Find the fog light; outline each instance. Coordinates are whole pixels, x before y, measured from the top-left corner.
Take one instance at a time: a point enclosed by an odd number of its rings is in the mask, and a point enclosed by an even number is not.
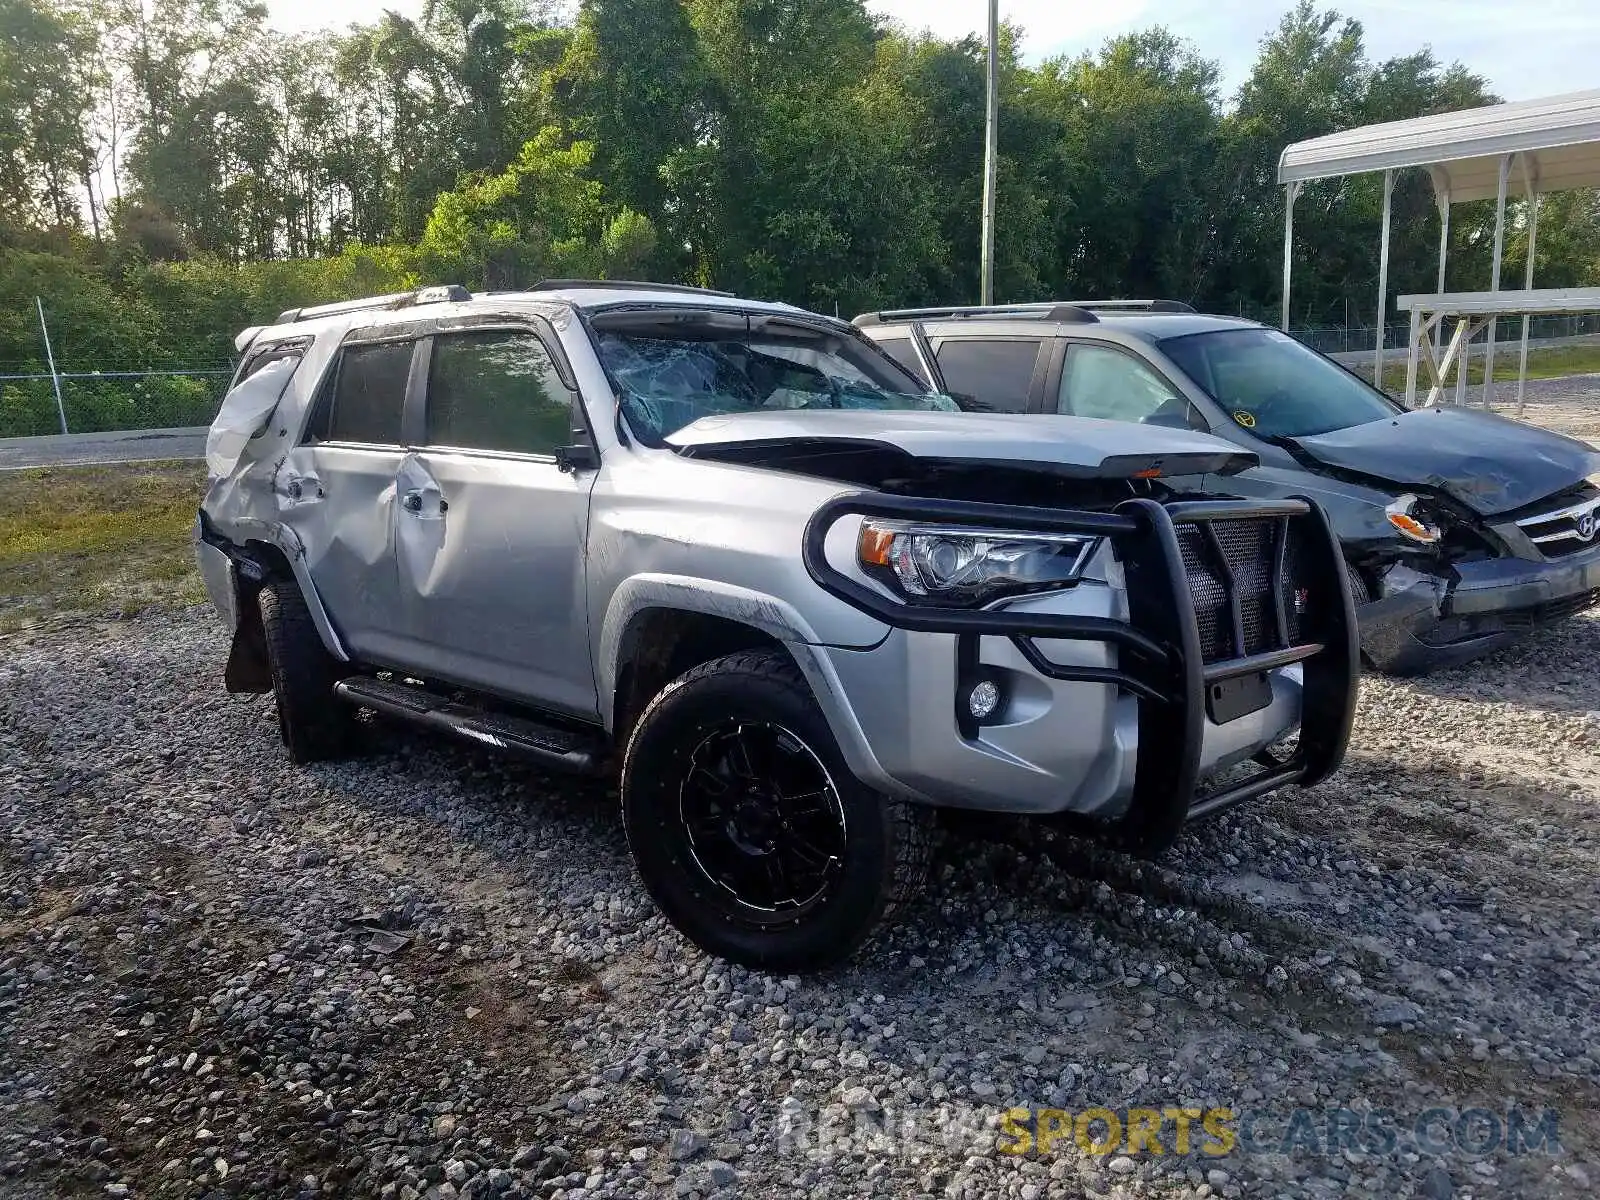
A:
[[[987,719],[999,708],[1001,697],[999,687],[991,680],[983,680],[974,686],[968,695],[968,709],[973,718],[980,721]]]

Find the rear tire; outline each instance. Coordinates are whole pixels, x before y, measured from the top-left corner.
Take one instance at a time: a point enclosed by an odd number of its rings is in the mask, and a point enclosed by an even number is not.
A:
[[[340,676],[339,665],[323,645],[298,586],[292,580],[268,582],[259,592],[258,601],[281,738],[293,763],[304,764],[338,758],[347,752],[353,731],[354,711],[334,698],[333,685]]]
[[[694,668],[656,695],[634,726],[624,757],[621,792],[625,829],[638,870],[648,892],[670,921],[689,939],[716,957],[778,973],[814,971],[842,962],[916,896],[926,876],[932,842],[933,810],[883,797],[852,777],[802,674],[783,651],[767,650],[736,653]]]

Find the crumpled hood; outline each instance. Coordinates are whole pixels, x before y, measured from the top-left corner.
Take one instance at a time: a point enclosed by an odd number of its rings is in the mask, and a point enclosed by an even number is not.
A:
[[[1394,484],[1405,489],[1432,488],[1449,496],[1481,515],[1490,517],[1523,507],[1579,482],[1600,469],[1600,453],[1584,442],[1537,427],[1479,411],[1445,407],[1406,412],[1392,418],[1290,441],[1320,463]]]
[[[1230,474],[1256,466],[1258,457],[1210,434],[1078,417],[940,412],[841,410],[774,410],[703,417],[664,439],[672,448],[690,457],[750,461],[758,459],[761,449],[803,445],[894,449],[916,458],[1020,466],[1080,478],[1126,478],[1156,471],[1162,476],[1209,473]]]

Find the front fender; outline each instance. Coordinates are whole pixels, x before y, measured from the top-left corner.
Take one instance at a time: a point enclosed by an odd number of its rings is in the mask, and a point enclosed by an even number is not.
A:
[[[626,578],[613,592],[604,616],[596,652],[596,680],[608,732],[612,721],[612,706],[604,699],[615,694],[624,636],[634,618],[644,610],[658,608],[705,614],[749,626],[788,644],[822,645],[813,627],[793,604],[764,592],[738,585],[696,577],[661,573],[643,573]],[[885,625],[878,642],[889,633]]]

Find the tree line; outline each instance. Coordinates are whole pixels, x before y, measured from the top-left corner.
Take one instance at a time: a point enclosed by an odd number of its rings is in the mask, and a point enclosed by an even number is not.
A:
[[[583,0],[570,15],[539,0],[430,0],[416,20],[392,13],[340,33],[280,34],[251,0],[0,0],[0,372],[42,362],[32,297],[45,298],[60,358],[78,370],[225,361],[233,332],[294,304],[445,281],[505,289],[549,276],[643,277],[697,283],[848,315],[876,307],[973,301],[977,294],[985,68],[981,38],[942,39],[884,22],[857,0]],[[1073,296],[1163,296],[1215,311],[1276,317],[1283,202],[1274,171],[1285,144],[1347,127],[1493,103],[1484,78],[1427,50],[1374,62],[1359,23],[1303,0],[1264,36],[1249,76],[1225,93],[1218,65],[1160,26],[1112,39],[1094,53],[1024,64],[1017,27],[1002,30],[995,291],[1000,301]],[[1361,178],[1310,186],[1298,201],[1294,325],[1370,324],[1375,314],[1380,183]],[[1552,196],[1541,211],[1537,276],[1548,287],[1594,281],[1600,266],[1600,212],[1591,193]],[[1398,176],[1390,279],[1394,292],[1433,290],[1438,227],[1429,185],[1418,170]],[[1451,228],[1451,281],[1458,287],[1486,287],[1493,212],[1483,205],[1458,207]],[[1520,279],[1521,217],[1512,212],[1505,279]]]

